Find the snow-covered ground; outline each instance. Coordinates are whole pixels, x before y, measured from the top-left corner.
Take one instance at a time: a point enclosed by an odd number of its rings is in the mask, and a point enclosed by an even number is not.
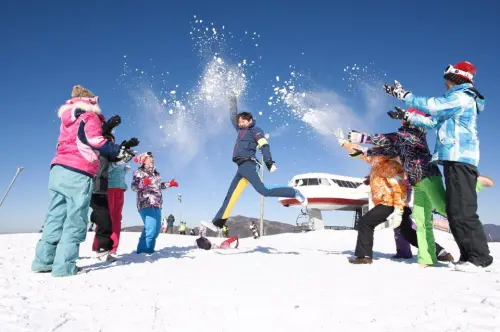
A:
[[[437,331],[500,331],[500,244],[489,244],[496,261],[494,271],[472,274],[451,271],[446,266],[423,269],[414,261],[395,261],[390,259],[395,249],[392,230],[376,231],[375,243],[376,259],[372,265],[353,266],[346,260],[353,252],[356,235],[355,231],[322,231],[305,234],[284,234],[257,239],[241,239],[239,249],[203,251],[194,246],[195,237],[161,234],[157,244],[159,253],[150,257],[133,254],[139,233],[123,233],[121,243],[122,263],[109,265],[98,263],[91,251],[91,237],[82,245],[80,266],[93,266],[92,272],[67,278],[54,278],[47,274],[34,274],[29,271],[38,234],[0,235],[0,332],[19,331],[170,331],[180,332],[239,331],[302,331]],[[449,234],[436,231],[437,240],[457,257],[457,248]]]

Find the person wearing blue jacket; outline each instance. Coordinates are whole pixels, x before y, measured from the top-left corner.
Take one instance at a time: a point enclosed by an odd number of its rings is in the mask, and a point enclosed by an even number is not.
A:
[[[110,254],[116,255],[118,249],[122,224],[122,212],[124,204],[124,198],[125,192],[128,188],[125,177],[132,167],[122,162],[111,163],[109,167],[108,203],[109,205],[110,215],[112,223],[112,231],[111,238],[113,241],[113,246]]]
[[[223,228],[236,202],[246,186],[250,183],[257,192],[265,197],[279,197],[294,198],[305,207],[309,203],[299,190],[289,186],[277,186],[269,187],[264,184],[259,173],[262,166],[256,157],[256,150],[259,149],[263,155],[265,165],[271,173],[277,170],[275,163],[272,158],[269,144],[262,129],[256,126],[256,122],[251,113],[245,112],[237,113],[237,99],[235,95],[230,95],[230,113],[231,121],[237,132],[236,142],[234,147],[232,161],[236,163],[238,168],[221,207],[212,221],[212,223],[201,221],[202,225],[214,231]]]
[[[476,189],[480,151],[477,130],[477,120],[480,114],[484,109],[484,98],[473,85],[473,79],[477,69],[469,62],[460,62],[454,66],[450,65],[445,69],[444,77],[447,90],[444,96],[430,98],[418,97],[405,89],[397,80],[393,86],[388,85],[384,86],[386,93],[404,101],[408,107],[416,108],[430,117],[399,111],[391,116],[395,119],[405,120],[413,125],[428,128],[435,128],[437,132],[435,148],[432,161],[443,166],[446,189],[446,211],[451,231],[460,251],[460,260],[455,266],[455,270],[473,272],[492,264],[493,258],[490,253],[483,227],[477,214],[477,196]]]

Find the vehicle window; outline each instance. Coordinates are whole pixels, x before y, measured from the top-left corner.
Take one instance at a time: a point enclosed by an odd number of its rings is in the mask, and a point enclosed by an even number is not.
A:
[[[323,178],[321,178],[320,181],[320,185],[325,186],[330,186],[330,184],[328,180],[329,179]]]
[[[319,179],[315,178],[309,178],[308,181],[308,185],[310,186],[315,185],[319,185]]]

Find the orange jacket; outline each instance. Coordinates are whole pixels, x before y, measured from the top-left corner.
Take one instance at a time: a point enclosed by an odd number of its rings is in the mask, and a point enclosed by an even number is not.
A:
[[[388,206],[393,206],[402,210],[407,204],[407,191],[406,186],[403,181],[404,179],[404,173],[401,164],[384,156],[376,156],[368,157],[363,154],[359,157],[371,165],[370,176],[370,183],[372,198],[374,205],[382,204]],[[363,150],[361,146],[349,142],[345,142],[343,147],[351,153],[356,149]]]

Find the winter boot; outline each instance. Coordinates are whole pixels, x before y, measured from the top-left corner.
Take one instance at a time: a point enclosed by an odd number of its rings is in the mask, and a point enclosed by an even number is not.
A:
[[[447,250],[442,249],[439,253],[437,257],[437,260],[443,262],[454,262],[454,257],[449,253],[445,251]]]
[[[117,259],[114,255],[110,254],[110,251],[102,249],[99,249],[97,252],[97,259],[104,262],[113,262],[117,260]]]
[[[216,233],[218,233],[218,229],[220,229],[224,226],[225,222],[224,220],[218,220],[211,223],[212,222],[201,221],[200,224],[204,227],[209,229]]]
[[[372,264],[373,261],[371,257],[357,257],[349,259],[349,263],[354,264]]]

